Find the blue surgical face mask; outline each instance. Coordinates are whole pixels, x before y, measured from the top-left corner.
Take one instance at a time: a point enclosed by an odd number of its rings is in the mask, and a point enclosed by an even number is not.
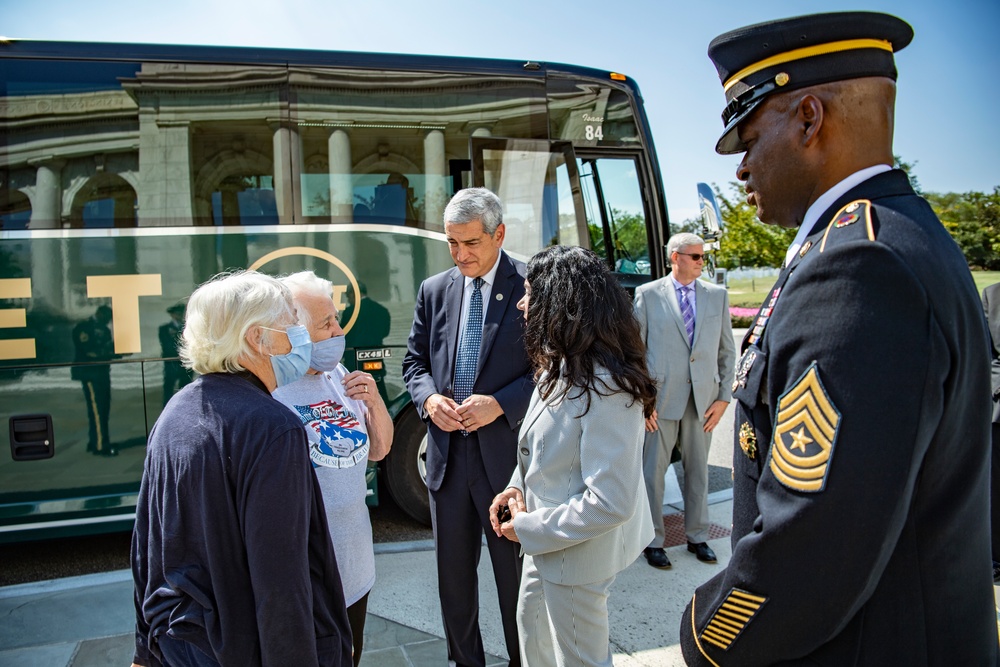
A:
[[[322,341],[314,342],[312,347],[310,367],[318,371],[331,371],[337,368],[342,359],[346,344],[345,336],[341,335],[332,337]]]
[[[279,387],[292,383],[303,377],[309,369],[312,344],[308,330],[303,325],[294,325],[289,327],[283,332],[287,335],[292,348],[289,353],[269,356],[277,385]],[[274,331],[282,331],[274,329],[264,328]]]

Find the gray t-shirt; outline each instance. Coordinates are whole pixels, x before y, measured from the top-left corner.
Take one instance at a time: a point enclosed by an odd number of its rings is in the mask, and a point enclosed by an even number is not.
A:
[[[272,395],[298,415],[305,428],[309,443],[310,456],[322,491],[330,532],[343,585],[346,605],[350,606],[371,590],[375,580],[375,569],[371,523],[365,500],[367,489],[365,475],[369,449],[369,439],[366,426],[367,410],[363,402],[346,398],[341,381],[349,371],[341,364],[335,371],[305,376],[294,383],[277,388]]]

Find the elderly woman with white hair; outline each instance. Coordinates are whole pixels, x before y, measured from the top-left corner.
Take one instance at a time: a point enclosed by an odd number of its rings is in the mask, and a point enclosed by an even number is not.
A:
[[[351,641],[342,588],[318,482],[311,468],[303,425],[269,393],[300,378],[310,365],[311,345],[307,329],[299,325],[289,289],[271,277],[250,271],[218,276],[197,289],[189,299],[180,355],[184,364],[202,375],[172,397],[151,431],[137,509],[131,554],[137,614],[135,664],[145,667],[192,665],[313,665],[344,667],[350,665]]]
[[[393,423],[372,375],[361,371],[349,372],[341,362],[345,346],[345,334],[338,321],[338,310],[332,298],[332,283],[308,270],[281,278],[282,283],[291,290],[300,322],[308,331],[313,344],[309,370],[301,379],[277,388],[272,395],[290,408],[306,428],[309,452],[322,492],[332,539],[336,550],[352,634],[354,667],[361,659],[368,597],[376,579],[371,522],[365,501],[367,493],[366,475],[367,461],[379,461],[389,453],[393,436]]]

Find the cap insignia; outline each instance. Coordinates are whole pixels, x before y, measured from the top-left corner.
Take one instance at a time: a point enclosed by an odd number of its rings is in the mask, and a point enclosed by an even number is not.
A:
[[[790,489],[810,493],[822,491],[825,486],[841,417],[822,384],[819,377],[817,363],[813,362],[807,370],[791,388],[779,399],[769,467],[777,480]]]

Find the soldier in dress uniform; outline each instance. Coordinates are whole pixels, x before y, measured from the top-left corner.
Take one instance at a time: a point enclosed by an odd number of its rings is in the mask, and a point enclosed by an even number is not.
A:
[[[81,381],[89,425],[87,451],[96,455],[115,456],[119,453],[110,441],[108,425],[111,399],[110,364],[106,363],[114,357],[114,349],[111,331],[108,326],[112,319],[112,310],[109,306],[103,305],[98,307],[94,315],[76,325],[72,333],[75,350],[75,363],[71,371],[71,378]]]
[[[193,376],[192,371],[184,367],[178,358],[178,345],[184,325],[185,306],[182,302],[169,307],[167,311],[171,318],[169,322],[160,326],[158,330],[158,335],[161,348],[161,354],[164,359],[163,366],[163,393],[162,402],[164,406],[175,393],[192,381]]]
[[[965,259],[927,203],[914,192],[905,173],[891,168],[896,70],[893,55],[912,41],[912,27],[895,17],[868,11],[798,17],[751,26],[720,35],[708,47],[726,91],[725,130],[715,149],[722,154],[745,153],[737,172],[762,222],[800,229],[779,278],[744,341],[733,385],[737,405],[732,556],[725,570],[697,589],[684,613],[680,634],[685,661],[699,665],[984,665],[997,663],[998,635],[990,576],[989,505],[990,378],[985,318]]]
[[[346,346],[350,349],[380,348],[391,330],[391,315],[387,308],[369,297],[367,287],[364,282],[359,281],[358,285],[361,297],[359,304],[351,300],[341,315],[340,322],[346,326],[351,320],[357,307],[358,317],[351,329],[345,335]],[[384,400],[389,401],[385,385],[386,372],[384,367],[380,370],[374,370],[370,373],[375,379],[378,391]]]

